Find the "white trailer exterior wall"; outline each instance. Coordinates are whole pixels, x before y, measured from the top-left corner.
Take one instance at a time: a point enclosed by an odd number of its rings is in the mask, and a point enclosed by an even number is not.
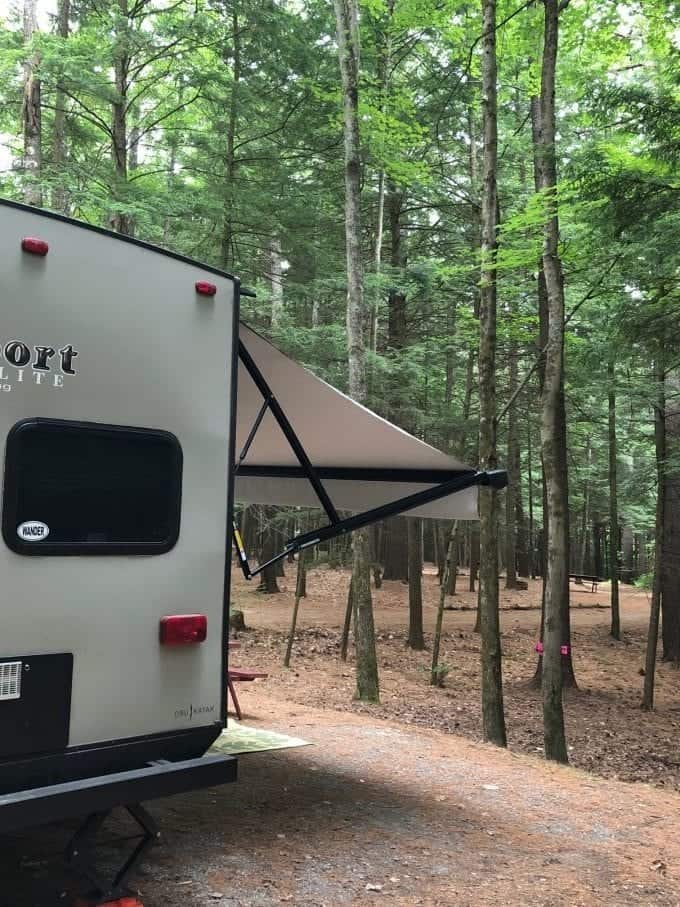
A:
[[[48,653],[74,653],[69,747],[222,725],[227,513],[232,416],[238,285],[235,280],[137,244],[3,202],[0,206],[0,337],[3,352],[11,341],[54,348],[47,371],[36,371],[30,364],[21,369],[0,356],[0,451],[11,428],[22,419],[43,418],[160,429],[178,437],[183,453],[181,522],[178,542],[168,553],[156,555],[21,556],[0,540],[0,659]],[[208,620],[207,640],[202,644],[176,647],[159,645],[159,622],[166,614],[204,613]],[[21,240],[30,235],[50,244],[45,258],[22,252]],[[62,372],[58,350],[73,346],[75,375]],[[206,279],[218,288],[215,297],[198,296],[194,283]]]

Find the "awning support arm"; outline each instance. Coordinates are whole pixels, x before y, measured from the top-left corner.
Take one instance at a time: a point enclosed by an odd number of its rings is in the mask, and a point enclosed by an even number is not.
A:
[[[272,413],[300,464],[315,492],[331,524],[336,524],[340,522],[340,518],[334,506],[292,426],[264,377],[246,348],[242,340],[239,340],[239,357]],[[260,418],[257,423],[255,432],[259,426]],[[252,443],[252,436],[248,441]]]
[[[353,515],[336,523],[296,536],[287,542],[284,550],[268,561],[251,570],[248,564],[247,557],[237,529],[234,526],[234,540],[239,555],[240,563],[246,579],[250,579],[262,572],[265,568],[302,549],[353,531],[389,517],[397,515],[474,486],[489,486],[495,489],[501,489],[507,485],[507,472],[503,470],[468,472],[440,484],[409,495],[359,514]]]
[[[241,452],[238,460],[234,468],[234,472],[237,472],[245,459],[257,432],[270,404],[270,397],[265,397],[264,401]]]

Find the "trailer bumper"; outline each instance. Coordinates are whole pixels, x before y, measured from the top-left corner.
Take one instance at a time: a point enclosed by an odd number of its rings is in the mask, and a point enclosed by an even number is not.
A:
[[[10,832],[56,821],[109,811],[115,807],[151,800],[235,781],[237,776],[237,761],[233,756],[209,755],[176,762],[161,761],[150,763],[142,768],[23,790],[0,795],[0,833]]]

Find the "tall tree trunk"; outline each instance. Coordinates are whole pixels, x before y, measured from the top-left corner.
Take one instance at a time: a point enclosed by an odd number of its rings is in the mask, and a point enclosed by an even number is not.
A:
[[[430,676],[430,685],[435,686],[441,686],[445,673],[445,666],[440,664],[439,659],[443,620],[443,613],[445,609],[446,590],[448,585],[448,574],[452,566],[452,558],[458,526],[458,521],[454,521],[451,525],[450,531],[446,543],[446,551],[444,565],[444,575],[440,584],[438,606],[433,640]]]
[[[132,173],[139,168],[139,156],[140,128],[138,122],[139,110],[133,110],[132,119],[134,124],[130,130],[129,140],[128,163],[128,171]]]
[[[493,471],[497,466],[495,362],[496,357],[497,279],[496,273],[498,213],[497,182],[497,72],[496,49],[496,0],[482,0],[482,100],[484,145],[481,220],[481,257],[479,371],[480,422],[479,429],[479,455],[482,468]],[[503,702],[499,608],[498,557],[498,494],[490,487],[481,487],[479,491],[480,535],[480,585],[479,608],[481,639],[483,739],[501,746],[507,745]]]
[[[677,401],[680,397],[680,374],[667,372],[665,379],[667,397],[665,423],[665,436],[666,458],[664,473],[664,519],[663,542],[663,568],[661,572],[661,592],[663,660],[680,664],[680,464],[680,413]]]
[[[408,538],[407,519],[403,517],[393,517],[383,521],[383,552],[382,561],[384,569],[382,576],[382,580],[397,580],[405,582],[408,580]]]
[[[406,296],[401,287],[406,260],[406,256],[401,227],[401,214],[405,193],[390,182],[386,200],[390,243],[390,259],[393,283],[389,290],[388,305],[388,347],[393,351],[403,349],[407,341]],[[407,520],[399,516],[384,522],[384,580],[408,580],[408,563]],[[406,389],[400,374],[391,374],[389,385],[389,402],[392,418],[403,424]]]
[[[620,527],[621,539],[621,565],[619,571],[620,581],[631,584],[636,577],[634,567],[634,537],[633,528],[629,525],[624,525]]]
[[[266,562],[277,554],[276,531],[273,523],[276,513],[276,508],[264,505],[260,510],[261,525],[260,530],[260,562]],[[280,593],[277,581],[276,565],[270,565],[263,570],[260,576],[260,583],[257,590],[268,594]]]
[[[615,370],[614,358],[610,356],[608,363],[608,443],[609,465],[609,500],[610,522],[610,541],[609,554],[611,593],[611,625],[610,630],[611,636],[617,640],[621,638],[619,603],[619,579],[618,575],[619,543],[619,532],[617,486],[617,453]]]
[[[534,516],[533,507],[533,474],[532,451],[532,428],[531,419],[527,417],[527,467],[528,489],[528,549],[529,561],[528,568],[530,578],[535,578],[536,574],[535,541]]]
[[[517,524],[518,510],[521,505],[519,494],[520,484],[520,458],[518,428],[517,399],[513,401],[508,411],[507,450],[508,486],[505,493],[505,504],[506,520],[505,531],[506,589],[517,589]],[[516,393],[518,380],[517,371],[517,342],[510,340],[508,355],[509,359],[508,392],[511,400]],[[516,305],[513,301],[511,312],[516,314]]]
[[[114,170],[112,200],[118,205],[109,218],[111,229],[125,235],[132,235],[133,229],[131,217],[124,209],[127,203],[128,161],[128,140],[127,127],[129,76],[130,59],[128,50],[129,34],[129,15],[128,0],[118,0],[121,23],[116,35],[116,47],[114,61],[114,99],[112,103],[112,158]]]
[[[580,541],[578,563],[578,571],[585,574],[589,572],[588,567],[588,553],[590,498],[590,470],[592,454],[591,441],[589,436],[586,440],[586,474],[584,484],[583,499],[584,497],[580,534]]]
[[[227,129],[227,143],[224,174],[225,178],[221,243],[221,266],[228,269],[233,263],[234,257],[234,239],[233,232],[235,189],[234,184],[237,166],[235,155],[235,143],[239,103],[240,84],[242,77],[241,42],[241,32],[239,20],[239,0],[232,0],[231,19],[231,47],[225,51],[224,59],[225,65],[232,64],[232,82]]]
[[[566,763],[568,758],[564,725],[562,647],[569,651],[569,641],[562,638],[565,597],[568,604],[569,533],[568,524],[568,494],[564,424],[564,289],[559,248],[559,227],[556,191],[557,183],[556,151],[555,82],[558,45],[559,13],[558,0],[544,0],[544,35],[539,122],[539,142],[535,150],[539,184],[546,207],[542,260],[548,307],[548,334],[541,408],[541,444],[548,505],[548,544],[542,671],[545,758]]]
[[[58,212],[68,214],[69,208],[67,191],[64,182],[65,175],[64,166],[66,159],[66,98],[61,81],[57,85],[55,100],[55,107],[52,137],[51,163],[53,172],[52,177],[54,184],[51,195],[51,207]],[[70,0],[58,0],[57,7],[57,21],[56,28],[58,37],[64,42],[68,39],[70,31],[69,21],[70,17]]]
[[[128,149],[128,175],[133,174],[139,168],[139,158],[141,131],[139,124],[139,108],[135,106],[130,108],[128,114],[128,123],[132,122],[131,128],[129,128]],[[134,216],[130,215],[127,219],[127,232],[129,236],[134,236],[136,229],[136,220]]]
[[[27,204],[42,206],[42,192],[40,183],[42,166],[42,125],[41,84],[39,72],[40,55],[32,46],[37,27],[37,0],[24,0],[23,15],[23,34],[25,53],[23,68],[23,99],[22,106],[24,199]]]
[[[271,315],[270,324],[271,328],[275,330],[281,327],[284,310],[283,277],[283,262],[280,238],[276,237],[270,241],[269,250],[269,273],[271,289]]]
[[[355,612],[354,604],[353,579],[351,579],[348,588],[346,607],[341,638],[341,643],[340,654],[341,660],[346,662],[347,658],[350,629],[352,621],[352,617]]]
[[[645,677],[641,707],[645,710],[651,710],[654,706],[654,693],[659,624],[662,590],[662,572],[664,567],[665,491],[666,433],[665,421],[666,416],[664,355],[659,354],[656,364],[657,401],[654,412],[654,427],[657,480],[657,489],[655,535],[654,572],[645,664]]]
[[[601,527],[601,523],[599,513],[594,512],[592,516],[592,531],[594,576],[603,577],[604,573],[604,567],[602,553],[602,543],[601,538],[602,534]]]
[[[348,286],[347,301],[347,320],[349,383],[349,393],[357,402],[364,403],[366,398],[366,367],[364,326],[366,322],[363,292],[363,278],[361,254],[361,175],[359,117],[359,60],[360,48],[358,22],[358,0],[334,0],[343,99],[345,168],[345,230]],[[352,574],[355,624],[357,698],[370,701],[379,701],[379,689],[375,634],[370,582],[370,565],[371,561],[369,529],[362,529],[353,534],[353,570]]]
[[[376,285],[371,308],[369,313],[370,321],[368,335],[369,349],[375,352],[377,348],[379,305],[381,294],[380,278],[382,267],[382,252],[386,187],[386,175],[384,163],[381,159],[378,177],[378,192],[374,250],[374,266]],[[385,109],[389,88],[392,50],[392,21],[395,0],[388,0],[384,28],[379,28],[376,40],[378,51],[377,73],[380,94],[377,106],[382,113]]]
[[[387,206],[390,234],[390,262],[392,266],[395,283],[390,289],[388,303],[388,338],[389,346],[394,349],[401,349],[405,344],[407,332],[406,319],[406,296],[401,286],[403,278],[403,272],[406,262],[406,257],[401,228],[401,213],[405,197],[404,192],[398,189],[395,185],[391,183],[387,197]],[[397,401],[389,401],[400,411],[401,394],[397,393]],[[398,386],[397,391],[402,389]]]
[[[477,579],[479,574],[480,560],[480,532],[478,524],[470,526],[470,558],[469,581],[468,588],[470,592],[475,592]],[[477,626],[474,631],[479,633],[479,626]]]
[[[286,668],[290,667],[290,663],[293,644],[297,627],[297,622],[301,598],[305,596],[306,576],[306,563],[307,551],[303,550],[299,553],[298,560],[294,604],[289,634],[285,653],[283,663]]]
[[[384,226],[385,194],[386,174],[382,167],[378,176],[378,191],[374,251],[374,269],[376,284],[370,315],[370,320],[368,344],[371,351],[375,352],[377,347],[379,312],[379,305],[381,294],[380,282],[382,269],[382,253]]]
[[[452,407],[453,399],[453,392],[455,381],[455,366],[457,358],[457,352],[454,342],[457,318],[457,301],[455,298],[449,301],[446,312],[445,382],[444,393],[444,440],[446,449],[455,449],[456,441],[453,434],[453,411]]]
[[[407,643],[408,647],[415,650],[423,650],[425,646],[423,630],[422,572],[423,566],[423,525],[422,520],[412,518],[407,520],[408,526],[408,563],[409,585],[409,633]]]

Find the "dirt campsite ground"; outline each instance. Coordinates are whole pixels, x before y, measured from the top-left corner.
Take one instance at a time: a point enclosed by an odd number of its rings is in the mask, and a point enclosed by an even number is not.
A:
[[[472,610],[445,614],[444,660],[451,666],[443,690],[427,686],[428,653],[414,654],[403,650],[407,590],[400,584],[386,583],[376,596],[382,690],[382,705],[368,707],[352,702],[354,664],[338,662],[338,639],[346,590],[347,574],[324,570],[311,574],[291,671],[279,666],[292,601],[289,593],[261,598],[252,588],[238,582],[234,593],[252,629],[240,635],[233,663],[269,671],[268,680],[240,687],[246,722],[304,738],[313,746],[241,757],[238,784],[163,801],[152,807],[165,835],[137,877],[145,907],[268,907],[287,905],[338,907],[387,904],[429,907],[491,905],[680,905],[680,842],[676,836],[680,805],[677,741],[679,674],[667,665],[660,668],[658,712],[647,716],[638,709],[643,632],[648,604],[644,593],[626,589],[621,607],[626,641],[614,644],[607,639],[608,616],[606,586],[596,594],[579,591],[574,594],[574,651],[579,690],[568,695],[567,718],[573,768],[550,766],[542,758],[538,696],[527,686],[535,661],[537,587],[504,596],[503,637],[510,752],[479,744],[477,648]],[[48,856],[62,846],[67,829],[54,827],[5,840],[0,851],[0,907],[47,907],[72,881],[57,877]],[[436,578],[426,576],[426,624],[433,624]],[[472,606],[473,595],[458,595],[456,606]]]
[[[354,702],[354,663],[339,661],[340,636],[349,579],[348,572],[323,569],[310,572],[307,598],[302,600],[291,670],[281,667],[292,607],[294,583],[292,574],[281,581],[282,594],[263,596],[237,576],[234,591],[235,606],[243,609],[250,631],[240,635],[241,650],[232,654],[233,663],[269,671],[268,694],[284,701],[369,715],[377,720],[387,718],[481,740],[479,677],[479,635],[474,633],[476,594],[468,592],[469,577],[458,577],[458,595],[448,600],[458,610],[446,611],[440,660],[450,669],[441,690],[427,685],[431,651],[415,653],[404,648],[407,626],[407,586],[399,582],[386,582],[374,595],[381,687],[381,705],[372,707]],[[657,671],[655,712],[646,714],[639,709],[650,596],[644,590],[622,585],[621,598],[622,641],[610,638],[609,583],[602,583],[595,594],[571,584],[572,647],[578,689],[566,693],[566,719],[572,765],[610,778],[651,783],[680,790],[680,672],[672,665],[660,664]],[[536,667],[535,647],[540,627],[540,581],[530,581],[528,591],[501,591],[504,688],[510,749],[529,754],[541,754],[543,741],[540,693],[529,684]],[[424,578],[424,622],[428,647],[434,625],[439,591],[434,569],[428,564]],[[248,707],[248,690],[243,690],[244,705]]]

